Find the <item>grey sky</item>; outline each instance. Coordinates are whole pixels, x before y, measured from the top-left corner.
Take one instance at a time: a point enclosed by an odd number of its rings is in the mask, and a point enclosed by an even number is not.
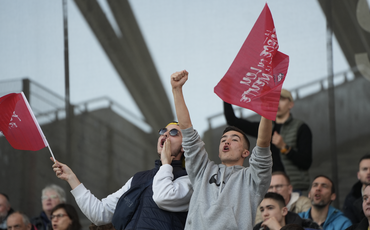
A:
[[[214,87],[227,71],[267,1],[254,0],[241,0],[223,1],[219,0],[185,1],[161,0],[129,0],[135,14],[169,98],[173,105],[169,77],[173,72],[184,69],[190,71],[189,79],[184,88],[185,98],[189,108],[194,127],[202,133],[208,128],[206,118],[222,111],[222,102],[213,91]],[[10,1],[0,1],[0,42],[1,46],[0,63],[0,80],[17,79],[27,76],[63,96],[64,92],[63,26],[62,15],[62,1],[34,0],[14,0]],[[267,2],[273,15],[281,52],[290,56],[290,64],[284,87],[290,89],[327,76],[326,48],[326,24],[324,15],[316,0],[305,1],[301,0],[275,0]],[[69,0],[68,4],[69,10],[69,23],[71,98],[72,103],[78,103],[93,98],[108,96],[118,102],[138,116],[142,117],[139,111],[97,40],[73,1]],[[345,70],[348,66],[334,38],[334,73]],[[109,18],[112,19],[104,1],[99,0]],[[225,122],[222,117],[217,123]]]

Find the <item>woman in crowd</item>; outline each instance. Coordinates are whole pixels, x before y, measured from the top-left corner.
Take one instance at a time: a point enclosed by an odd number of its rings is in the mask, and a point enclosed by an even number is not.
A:
[[[76,210],[72,205],[68,204],[60,204],[56,206],[55,206],[51,212],[51,216],[50,217],[52,224],[52,226],[53,230],[80,230],[81,228],[81,223],[80,225],[78,214]]]

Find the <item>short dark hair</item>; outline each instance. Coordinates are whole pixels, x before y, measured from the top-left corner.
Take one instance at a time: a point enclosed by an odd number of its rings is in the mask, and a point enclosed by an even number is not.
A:
[[[332,185],[331,188],[331,192],[332,194],[335,193],[335,188],[334,183],[328,176],[320,174],[321,175],[318,175],[314,178],[312,182],[318,178],[321,177],[325,178],[330,181]],[[312,185],[311,183],[311,187],[312,189]]]
[[[234,126],[229,126],[225,128],[222,134],[226,134],[224,133],[231,131],[235,131],[241,133],[245,139],[247,145],[247,149],[249,152],[250,148],[250,142],[246,134],[240,129]]]
[[[370,153],[366,154],[360,158],[359,163],[360,164],[363,160],[370,159]]]
[[[57,205],[52,209],[51,214],[52,216],[54,212],[59,209],[64,209],[70,219],[71,219],[72,223],[68,229],[69,230],[80,230],[82,227],[79,220],[78,214],[76,210],[72,205],[64,203],[62,203]]]
[[[275,200],[279,205],[281,209],[282,208],[286,206],[285,204],[285,200],[284,200],[283,196],[277,193],[271,192],[269,192],[265,194],[264,199],[271,199]]]
[[[289,176],[284,172],[280,171],[276,171],[272,173],[272,176],[276,175],[280,175],[283,176],[287,181],[289,186],[291,184]]]

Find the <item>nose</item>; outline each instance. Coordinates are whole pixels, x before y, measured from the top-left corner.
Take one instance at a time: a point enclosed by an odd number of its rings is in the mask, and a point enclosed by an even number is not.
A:
[[[264,209],[264,211],[262,211],[262,216],[264,217],[268,217],[268,214],[267,209]]]

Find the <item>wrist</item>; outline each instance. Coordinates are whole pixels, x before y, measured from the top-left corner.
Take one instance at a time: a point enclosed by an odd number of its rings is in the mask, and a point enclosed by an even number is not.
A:
[[[285,144],[284,147],[283,146],[280,150],[280,153],[285,154],[286,154],[290,151],[291,147],[290,146]]]

